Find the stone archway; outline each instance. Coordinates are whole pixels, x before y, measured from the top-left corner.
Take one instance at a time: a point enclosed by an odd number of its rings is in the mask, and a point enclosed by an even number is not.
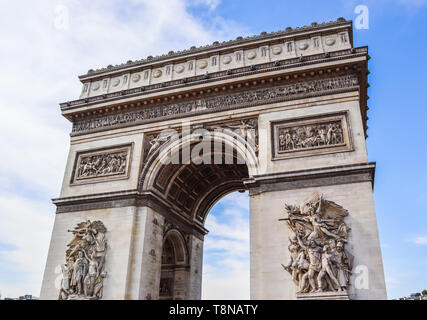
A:
[[[181,300],[186,298],[187,294],[187,282],[190,275],[189,272],[189,262],[187,245],[183,236],[177,229],[171,229],[166,232],[164,236],[163,247],[162,251],[161,272],[159,290],[159,300]]]
[[[161,280],[172,274],[173,283],[167,298],[200,299],[203,249],[203,240],[208,231],[204,226],[206,216],[213,204],[228,192],[248,189],[250,197],[250,285],[251,299],[385,299],[386,293],[372,187],[376,164],[369,161],[366,147],[368,112],[368,47],[353,47],[352,21],[340,20],[255,36],[188,50],[89,72],[81,77],[82,91],[79,99],[60,104],[62,113],[73,125],[70,150],[60,196],[54,200],[57,212],[41,293],[41,299],[136,299],[160,299]],[[345,271],[340,263],[333,262],[336,270],[319,270],[318,259],[333,259],[333,254],[345,262]],[[200,145],[201,138],[212,134],[211,149],[200,163],[190,155],[199,154],[209,145]],[[370,288],[357,288],[355,278],[364,276]],[[337,285],[324,284],[340,277],[340,293]],[[162,256],[169,257],[173,263],[162,264]],[[170,161],[173,155],[178,155],[179,162]],[[303,199],[311,199],[306,209]],[[82,268],[79,275],[72,272],[77,268]]]
[[[203,239],[208,231],[204,227],[206,218],[210,210],[219,199],[228,194],[235,191],[246,191],[245,182],[250,180],[250,172],[256,172],[257,166],[250,157],[256,155],[255,146],[247,142],[243,136],[226,131],[214,133],[210,131],[204,131],[205,136],[202,142],[199,134],[179,135],[179,139],[167,141],[150,155],[147,159],[147,165],[142,172],[140,181],[141,193],[155,197],[169,208],[164,219],[163,247],[158,249],[162,252],[161,269],[159,291],[159,299],[201,299],[201,290],[203,255]],[[206,143],[206,139],[212,147],[206,154],[193,153],[201,143]],[[165,159],[169,157],[173,158],[175,154],[179,158],[181,163],[165,163]],[[188,159],[184,154],[184,150],[188,147]],[[205,161],[199,164],[199,156]]]

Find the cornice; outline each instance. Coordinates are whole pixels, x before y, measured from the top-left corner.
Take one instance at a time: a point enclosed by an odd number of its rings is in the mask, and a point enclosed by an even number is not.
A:
[[[151,192],[140,192],[137,190],[127,190],[123,191],[103,193],[53,199],[52,202],[57,206],[56,214],[61,214],[65,213],[92,210],[101,210],[111,208],[134,207],[148,207],[163,215],[167,220],[178,224],[184,226],[186,232],[191,233],[202,239],[209,232],[200,224],[182,215],[169,205],[165,201],[155,194]]]
[[[312,169],[261,175],[254,176],[244,181],[245,186],[249,189],[251,195],[256,195],[264,192],[290,190],[294,189],[335,185],[365,182],[371,182],[373,189],[374,185],[376,162],[370,162],[368,163],[363,163]]]
[[[134,108],[112,114],[103,114],[86,118],[76,118],[73,122],[72,136],[82,135],[95,132],[132,126],[148,123],[180,118],[195,116],[203,114],[230,110],[305,98],[355,91],[359,90],[358,74],[349,68],[346,70],[335,71],[321,77],[317,74],[307,75],[305,79],[300,80],[298,77],[291,82],[284,78],[281,84],[264,80],[264,84],[258,83],[247,89],[244,85],[238,90],[211,94],[200,97],[194,96],[192,100],[176,101],[170,101],[166,103],[160,103],[142,108]]]
[[[92,106],[96,108],[97,104],[116,103],[126,98],[138,98],[142,99],[146,96],[158,93],[165,94],[166,90],[178,89],[189,90],[192,86],[211,83],[214,85],[215,82],[264,73],[303,67],[323,63],[328,63],[348,59],[362,57],[366,57],[368,53],[368,47],[359,47],[350,49],[296,58],[272,62],[217,72],[206,75],[201,75],[155,84],[138,87],[139,88],[128,89],[117,92],[81,99],[65,102],[60,104],[64,116],[68,118],[73,114],[73,110],[77,110],[83,108],[87,109]]]
[[[202,46],[198,48],[194,46],[189,49],[176,52],[170,51],[169,53],[154,57],[150,56],[144,59],[133,61],[114,66],[111,65],[105,68],[94,70],[89,70],[87,74],[79,76],[80,80],[84,80],[98,75],[115,72],[125,69],[137,67],[161,62],[172,59],[181,58],[196,54],[201,54],[210,50],[218,50],[237,45],[244,45],[256,41],[273,39],[282,36],[296,36],[303,33],[321,31],[333,27],[345,27],[350,28],[350,40],[352,43],[352,21],[348,21],[343,18],[339,18],[335,21],[319,23],[314,22],[309,26],[293,28],[289,27],[284,30],[280,30],[276,32],[262,32],[261,34],[247,37],[246,38],[238,37],[234,40],[225,41],[221,43],[216,41],[210,45]]]

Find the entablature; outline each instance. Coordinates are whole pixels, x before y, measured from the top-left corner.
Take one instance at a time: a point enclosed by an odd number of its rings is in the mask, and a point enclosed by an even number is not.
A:
[[[141,86],[165,82],[199,75],[203,75],[267,62],[336,51],[352,47],[352,22],[339,17],[339,20],[326,23],[314,23],[310,26],[268,33],[264,32],[259,35],[245,38],[239,37],[235,40],[227,41],[220,43],[216,41],[211,45],[176,52],[170,51],[168,54],[156,57],[149,57],[135,62],[129,61],[125,64],[118,65],[96,70],[91,70],[85,75],[79,77],[83,84],[81,98],[91,97]]]
[[[351,42],[347,48],[337,47],[335,51],[315,52],[311,54],[266,61],[258,61],[254,64],[197,75],[161,82],[147,84],[132,88],[128,87],[119,91],[105,93],[67,102],[61,104],[62,115],[73,123],[72,137],[96,132],[177,118],[187,117],[204,113],[228,110],[261,104],[306,98],[355,90],[359,92],[361,112],[366,134],[367,126],[367,101],[368,75],[367,62],[370,58],[367,47],[353,48]],[[324,32],[330,29],[343,28],[351,35],[352,22],[342,21],[335,25],[322,27]],[[277,87],[281,87],[282,91],[277,97]],[[348,76],[356,77],[358,81],[350,80]],[[310,28],[301,34],[313,32]],[[232,103],[225,97],[234,97]],[[274,36],[265,38],[271,40]]]

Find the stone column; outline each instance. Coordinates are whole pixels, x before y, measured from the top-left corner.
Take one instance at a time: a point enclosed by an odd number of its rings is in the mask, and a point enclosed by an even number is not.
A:
[[[159,299],[159,290],[161,270],[161,258],[163,246],[163,230],[164,220],[163,216],[159,214],[149,207],[141,207],[137,210],[132,237],[132,253],[130,257],[131,265],[127,286],[126,299],[143,300]]]
[[[203,256],[203,240],[193,235],[190,235],[189,247],[190,259],[190,264],[188,284],[188,288],[187,299],[192,300],[201,300],[202,280]]]
[[[184,267],[178,266],[177,266],[174,271],[174,278],[173,295],[173,299],[176,300],[186,300],[188,295],[189,287],[188,289],[189,277],[189,271],[187,267],[183,266]]]

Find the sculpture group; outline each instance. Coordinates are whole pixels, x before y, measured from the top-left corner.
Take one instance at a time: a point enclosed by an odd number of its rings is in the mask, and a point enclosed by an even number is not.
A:
[[[279,151],[289,151],[301,149],[305,149],[322,146],[329,146],[338,145],[345,142],[344,141],[342,126],[340,121],[333,122],[321,124],[310,125],[281,129],[279,133]]]
[[[299,293],[328,292],[346,292],[349,286],[353,261],[353,257],[349,254],[345,248],[348,241],[348,233],[350,229],[343,220],[348,214],[347,210],[333,202],[324,199],[316,192],[305,199],[299,206],[293,205],[286,205],[288,217],[284,219],[290,231],[288,250],[291,258],[287,265],[281,265],[290,273]]]
[[[127,152],[114,153],[116,154],[106,153],[92,156],[82,157],[78,166],[77,178],[89,178],[108,175],[111,174],[124,174],[126,169],[127,159]]]
[[[78,224],[73,230],[67,230],[73,233],[73,239],[68,245],[66,253],[66,263],[61,266],[62,274],[61,287],[59,295],[59,300],[97,300],[102,298],[103,281],[107,274],[104,270],[107,245],[105,235],[107,231],[101,220],[92,222],[89,220]]]

